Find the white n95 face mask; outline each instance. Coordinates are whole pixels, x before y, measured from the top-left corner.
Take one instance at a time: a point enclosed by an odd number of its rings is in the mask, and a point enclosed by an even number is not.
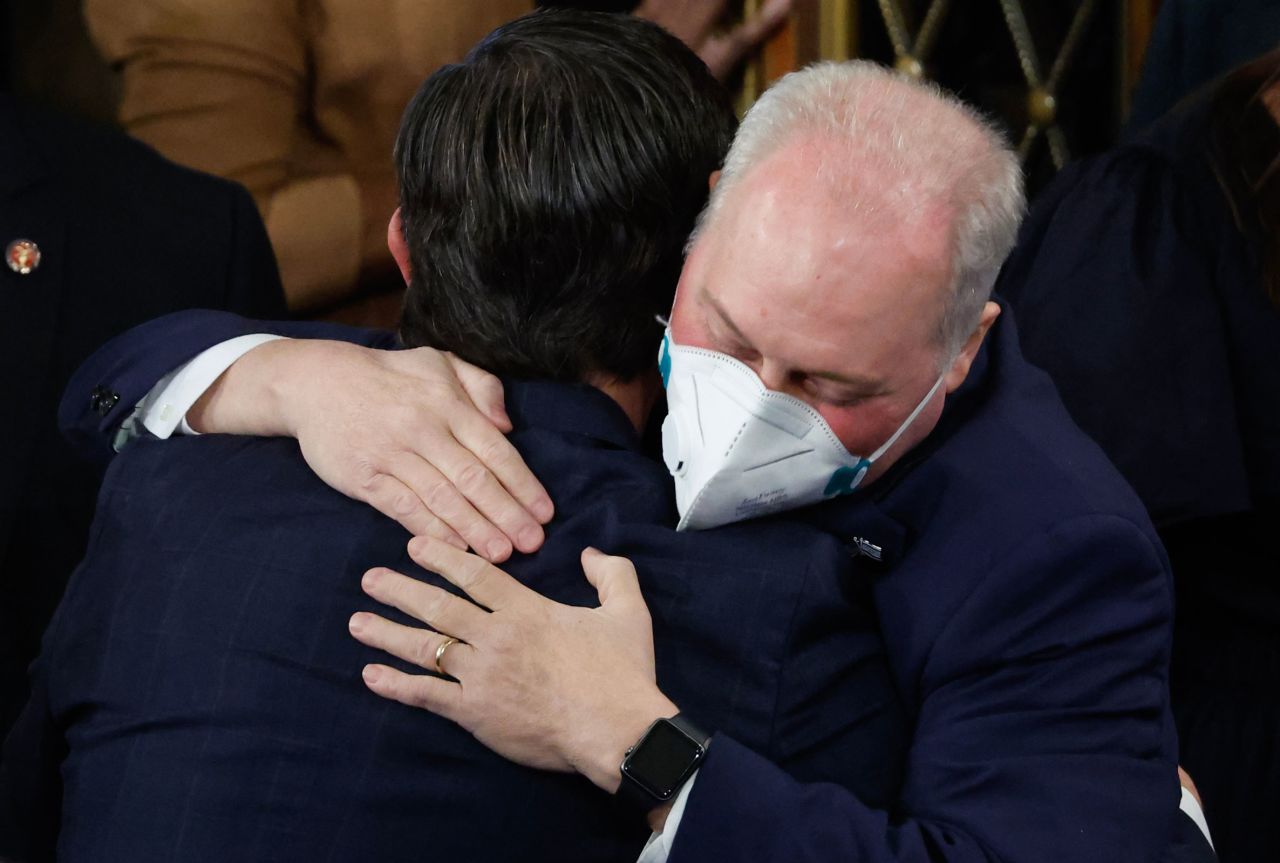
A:
[[[769,390],[748,366],[722,353],[675,344],[668,328],[658,357],[668,400],[668,413],[663,426],[663,454],[667,467],[674,478],[680,530],[705,529],[804,506],[849,493],[859,486],[873,463],[893,445],[934,396],[942,382],[945,372],[893,435],[866,458],[849,453],[816,409],[793,396]]]

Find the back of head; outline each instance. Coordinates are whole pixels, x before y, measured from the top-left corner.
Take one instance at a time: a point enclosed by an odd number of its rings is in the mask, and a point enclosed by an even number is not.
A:
[[[709,175],[719,167],[737,124],[727,94],[688,47],[657,26],[630,16],[546,9],[502,26],[479,44],[460,64],[443,68],[426,81],[405,112],[396,150],[404,231],[413,270],[401,328],[404,343],[446,349],[497,373],[568,381],[599,373],[625,381],[654,366],[659,335],[653,319],[670,308],[687,238],[707,197]]]
[[[940,224],[950,225],[951,287],[938,328],[938,342],[949,352],[958,349],[971,332],[990,293],[1000,266],[1012,248],[1025,206],[1020,165],[1004,139],[977,111],[931,84],[912,80],[868,61],[822,63],[788,75],[772,86],[750,110],[729,154],[703,222],[710,224],[742,176],[786,147],[802,143],[819,156],[814,183],[834,198],[834,212],[846,214],[857,229],[918,231]]]

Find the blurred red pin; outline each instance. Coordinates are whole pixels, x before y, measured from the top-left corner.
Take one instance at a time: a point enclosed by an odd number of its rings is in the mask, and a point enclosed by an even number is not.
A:
[[[39,267],[42,258],[42,254],[37,244],[31,240],[23,239],[17,239],[8,244],[5,253],[5,260],[12,271],[20,275],[29,274]]]

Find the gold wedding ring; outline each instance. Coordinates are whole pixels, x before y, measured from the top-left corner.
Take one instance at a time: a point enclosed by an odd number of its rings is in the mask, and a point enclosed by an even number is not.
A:
[[[459,639],[450,637],[444,640],[437,648],[435,655],[435,667],[437,672],[443,676],[449,676],[442,666],[442,661],[447,649],[454,644],[459,642]]]

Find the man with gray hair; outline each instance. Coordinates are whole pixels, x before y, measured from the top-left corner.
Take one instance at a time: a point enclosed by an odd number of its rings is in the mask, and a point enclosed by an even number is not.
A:
[[[645,860],[1077,861],[1195,859],[1204,846],[1169,853],[1185,836],[1166,681],[1173,601],[1166,559],[1140,504],[1097,448],[1070,422],[1048,378],[1022,360],[1013,323],[989,297],[997,269],[1012,245],[1023,206],[1018,165],[999,136],[960,102],[866,63],[817,66],[779,81],[747,116],[689,251],[661,354],[670,407],[662,442],[684,528],[709,527],[802,506],[842,535],[873,591],[895,681],[914,729],[896,804],[877,810],[835,784],[802,785],[759,754],[681,714],[656,683],[650,619],[630,562],[588,550],[582,564],[602,603],[591,609],[555,604],[451,544],[419,537],[408,548],[414,561],[452,581],[475,602],[381,568],[365,574],[365,591],[426,624],[413,630],[365,613],[351,619],[355,638],[446,676],[410,675],[385,665],[366,666],[363,678],[374,692],[451,718],[502,755],[530,766],[581,773],[602,789],[635,799],[656,831]],[[338,452],[317,469],[379,506],[479,548],[477,518],[519,548],[541,491],[469,420],[501,411],[469,368],[464,386],[435,370],[437,424],[388,429],[376,402],[395,374],[346,361],[283,386],[272,358],[289,347],[245,353],[196,406],[194,425],[206,431],[281,430],[310,438],[312,452]],[[419,488],[404,476],[393,507],[374,491],[403,451],[468,484]],[[268,387],[296,401],[285,426],[263,417],[286,409],[256,397]],[[113,424],[85,417],[77,427],[100,436]],[[829,713],[831,736],[855,717]],[[509,515],[515,506],[530,507],[524,525]],[[450,492],[475,506],[454,512]]]

